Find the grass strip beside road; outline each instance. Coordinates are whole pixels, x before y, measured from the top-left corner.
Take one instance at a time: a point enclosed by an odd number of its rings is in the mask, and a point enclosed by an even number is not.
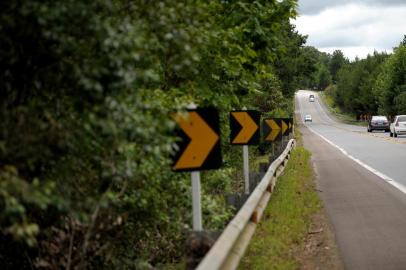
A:
[[[314,187],[313,174],[310,162],[310,153],[301,146],[298,146],[293,152],[286,168],[283,174],[278,180],[275,190],[253,237],[246,253],[240,264],[239,269],[299,269],[299,263],[295,257],[295,253],[300,249],[304,242],[311,224],[313,215],[320,211],[321,207],[320,201]]]
[[[331,88],[336,86],[329,86],[325,91],[321,92],[319,92],[319,96],[321,97],[322,101],[327,108],[329,112],[339,120],[347,124],[357,125],[361,126],[365,126],[368,124],[365,122],[361,122],[356,120],[356,116],[352,114],[346,113],[341,110],[339,106],[336,105],[332,96],[332,91],[335,91]]]

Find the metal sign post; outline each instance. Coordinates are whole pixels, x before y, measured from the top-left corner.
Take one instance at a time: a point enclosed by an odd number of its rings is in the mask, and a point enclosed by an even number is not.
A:
[[[191,171],[192,187],[192,202],[193,222],[193,230],[196,231],[203,231],[202,222],[201,199],[200,171],[193,171],[192,173]]]
[[[192,104],[189,109],[183,112],[176,112],[171,114],[172,119],[177,123],[178,130],[175,131],[180,139],[178,144],[179,150],[174,154],[173,161],[172,170],[179,172],[187,171],[191,172],[192,192],[192,203],[193,231],[203,231],[202,221],[201,196],[200,170],[216,169],[220,167],[222,163],[220,141],[219,115],[217,110],[213,108],[192,108],[196,105]]]
[[[245,194],[249,194],[250,190],[249,185],[249,152],[248,145],[243,145],[243,168],[244,172],[245,188]],[[245,107],[243,107],[243,110],[245,111],[248,109]]]
[[[282,135],[281,144],[281,151],[283,149],[284,145],[284,135]]]
[[[272,157],[275,158],[275,144],[276,143],[272,142]]]
[[[281,120],[281,124],[282,140],[282,147],[281,151],[285,148],[286,136],[289,136],[289,122],[287,118],[282,118]]]
[[[245,193],[248,194],[249,194],[250,190],[249,183],[249,152],[248,145],[244,145],[243,148],[243,167],[244,171],[245,189]]]

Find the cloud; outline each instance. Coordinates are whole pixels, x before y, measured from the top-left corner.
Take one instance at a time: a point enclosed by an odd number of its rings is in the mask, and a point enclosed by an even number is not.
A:
[[[332,8],[328,8],[316,15],[304,15],[300,16],[293,22],[300,33],[308,35],[308,44],[316,47],[322,50],[330,50],[329,48],[341,49],[345,54],[346,50],[352,60],[358,52],[360,57],[364,57],[369,53],[373,53],[374,49],[381,51],[391,51],[393,47],[398,45],[406,33],[405,24],[406,26],[406,5],[402,5],[397,7],[393,6],[384,7],[375,5],[355,4],[350,3]]]
[[[371,55],[375,52],[373,51],[390,53],[391,51],[392,50],[387,50],[383,48],[370,47],[364,46],[351,46],[347,47],[329,47],[321,48],[320,51],[332,54],[335,50],[341,50],[348,59],[353,60],[357,57],[361,59],[365,58],[369,55]]]
[[[406,5],[405,0],[299,0],[299,13],[305,15],[313,15],[319,13],[325,9],[332,8],[344,5],[351,3],[379,7],[386,7],[395,6]]]

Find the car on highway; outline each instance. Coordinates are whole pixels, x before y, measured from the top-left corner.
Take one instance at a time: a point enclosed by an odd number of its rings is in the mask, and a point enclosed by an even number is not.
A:
[[[306,114],[308,115],[305,115],[304,120],[306,122],[312,122],[312,118],[310,114]]]
[[[315,98],[313,94],[309,95],[309,102],[314,102]]]
[[[396,137],[399,135],[406,135],[406,115],[396,115],[392,123],[390,125],[390,137]]]
[[[374,131],[375,130],[384,130],[385,132],[389,132],[390,128],[390,124],[386,116],[372,116],[369,121],[368,124],[367,131],[370,132]]]

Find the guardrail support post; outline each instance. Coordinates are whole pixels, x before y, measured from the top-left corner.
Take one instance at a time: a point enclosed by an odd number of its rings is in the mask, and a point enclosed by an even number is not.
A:
[[[259,222],[258,212],[256,211],[254,211],[251,216],[251,220],[250,218],[251,222],[252,222],[256,224],[260,223]]]

